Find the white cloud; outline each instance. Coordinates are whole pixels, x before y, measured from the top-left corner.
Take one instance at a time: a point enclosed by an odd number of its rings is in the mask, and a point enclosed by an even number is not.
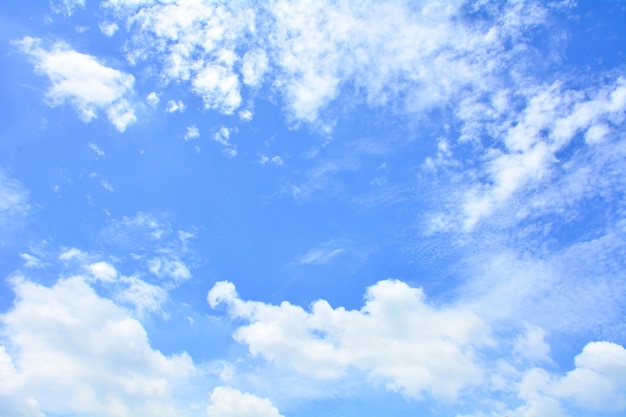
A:
[[[239,112],[239,117],[241,121],[247,122],[251,121],[253,117],[253,113],[251,110],[247,109],[246,109]]]
[[[226,114],[232,114],[240,105],[242,100],[239,91],[239,83],[237,75],[233,73],[230,69],[220,65],[208,65],[197,73],[192,82],[192,91],[198,94],[202,97],[206,108],[213,109],[217,109]]]
[[[567,399],[587,409],[599,411],[620,411],[626,409],[626,350],[623,346],[613,343],[604,341],[602,342],[592,342],[586,345],[581,353],[575,359],[576,368],[554,382],[548,390],[556,396]]]
[[[191,274],[187,266],[184,262],[180,260],[177,256],[172,255],[170,256],[161,256],[150,259],[147,263],[148,270],[157,277],[162,278],[168,278],[173,280],[174,282],[179,283],[190,278]]]
[[[137,316],[142,317],[146,312],[153,313],[159,313],[163,314],[163,307],[169,298],[166,290],[159,286],[153,285],[134,276],[122,277],[121,280],[124,286],[115,294],[115,300],[122,303],[131,305],[134,309]]]
[[[119,30],[119,26],[114,22],[112,22],[104,21],[99,24],[99,28],[102,33],[109,37],[111,37]]]
[[[63,14],[67,16],[71,16],[77,9],[85,8],[85,0],[50,0],[50,6],[52,11],[57,14]]]
[[[270,162],[276,165],[283,165],[284,161],[282,157],[278,155],[276,155],[271,158]]]
[[[516,4],[497,8],[484,6],[488,13],[496,13],[495,22],[491,26],[480,20],[472,24],[464,19],[462,3],[427,3],[414,6],[393,2],[371,4],[279,1],[266,4],[233,3],[217,4],[189,1],[143,6],[142,2],[109,1],[104,5],[125,15],[133,36],[127,47],[130,63],[156,57],[162,67],[160,72],[167,81],[182,82],[203,98],[206,107],[231,115],[243,102],[241,85],[250,86],[254,90],[268,79],[284,99],[290,118],[296,122],[318,123],[324,110],[346,86],[359,93],[354,98],[376,107],[394,99],[402,101],[397,110],[403,113],[428,108],[461,93],[467,86],[479,92],[490,88],[504,61],[511,62],[512,55],[523,53],[523,47],[507,50],[506,43],[517,42],[525,28],[542,23],[546,14],[542,7],[532,4],[522,7]],[[252,97],[257,92],[247,91]]]
[[[32,409],[23,415],[58,414],[127,416],[146,415],[164,416],[181,415],[171,395],[178,386],[196,373],[192,360],[185,354],[167,356],[150,347],[146,333],[141,324],[110,300],[98,296],[81,276],[62,279],[49,288],[16,276],[12,282],[17,297],[13,308],[0,316],[3,332],[7,337],[10,349],[0,348],[0,366],[9,372],[0,372],[0,387],[4,387],[0,396],[9,396],[10,402],[0,401],[3,414],[26,404]]]
[[[186,133],[184,137],[185,140],[194,139],[196,139],[200,137],[200,133],[198,128],[194,125],[186,127]]]
[[[206,410],[208,417],[282,417],[279,412],[268,399],[258,397],[249,393],[244,393],[236,389],[230,387],[218,386],[212,392],[210,396],[211,403]]]
[[[243,57],[243,61],[241,71],[243,78],[243,83],[248,86],[253,87],[257,87],[261,83],[268,68],[268,59],[265,50],[259,49],[247,52]]]
[[[225,114],[231,114],[238,109],[241,103],[241,85],[236,68],[240,65],[241,58],[238,54],[239,42],[247,42],[245,35],[254,31],[254,14],[241,4],[213,4],[209,2],[198,2],[188,1],[164,4],[154,4],[149,8],[137,8],[141,2],[123,6],[121,1],[105,3],[105,7],[125,12],[131,29],[137,29],[128,45],[128,58],[132,63],[153,56],[159,57],[162,67],[160,73],[165,81],[183,82],[202,98],[206,108],[213,109]],[[263,60],[260,54],[248,57],[248,82],[258,82],[254,77],[259,75],[263,68]]]
[[[27,268],[43,268],[45,265],[40,259],[33,255],[27,253],[23,253],[19,255],[24,261],[24,266]]]
[[[453,308],[434,308],[427,304],[422,289],[412,288],[400,281],[385,280],[368,288],[365,305],[359,310],[346,310],[341,307],[333,309],[325,300],[316,301],[308,311],[287,302],[276,305],[241,300],[236,293],[234,285],[228,282],[219,282],[210,291],[207,298],[213,308],[226,303],[231,318],[246,319],[249,323],[238,328],[234,334],[236,340],[247,345],[251,353],[310,377],[324,379],[341,377],[349,368],[361,369],[373,379],[384,381],[389,389],[402,392],[409,396],[418,397],[427,392],[438,398],[453,399],[464,388],[481,383],[484,374],[474,360],[474,349],[491,344],[488,327],[475,315],[469,311]]]
[[[76,248],[72,247],[63,251],[59,256],[58,259],[63,261],[67,261],[73,259],[83,259],[88,255],[84,252]]]
[[[523,359],[528,361],[533,364],[538,364],[543,362],[552,363],[550,356],[551,347],[545,341],[546,332],[541,327],[532,325],[526,325],[526,329],[522,336],[517,339],[514,350],[517,355]]]
[[[280,166],[284,164],[284,161],[282,157],[278,155],[276,155],[272,157],[271,158],[265,155],[261,155],[259,162],[262,164],[271,163],[275,165]]]
[[[50,50],[43,49],[40,39],[27,37],[18,42],[21,50],[33,59],[37,71],[48,76],[52,84],[47,93],[47,101],[52,107],[69,102],[76,109],[83,120],[88,122],[96,118],[99,112],[106,114],[110,122],[122,133],[127,126],[136,121],[133,107],[128,101],[133,92],[134,79],[132,75],[105,66],[92,56],[80,53],[70,49],[67,44],[60,42],[54,44]]]
[[[106,262],[101,261],[88,265],[87,269],[88,269],[95,279],[106,283],[110,283],[115,281],[118,276],[117,270],[110,264]]]
[[[95,152],[98,157],[104,157],[105,155],[104,151],[103,151],[96,145],[92,143],[90,143],[89,142],[88,147]]]
[[[165,112],[166,111],[167,113],[182,112],[184,111],[186,107],[184,103],[180,100],[179,101],[169,100],[167,103]]]
[[[533,368],[525,372],[517,387],[518,396],[525,403],[514,410],[504,413],[513,417],[554,416],[566,417],[565,406],[573,406],[577,409],[598,412],[619,412],[626,409],[626,349],[622,346],[609,342],[589,342],[575,359],[575,369],[563,375],[552,374],[541,368]]]
[[[150,105],[154,107],[155,106],[159,103],[160,100],[159,97],[156,92],[152,92],[147,95],[146,100],[148,103]]]
[[[114,191],[114,187],[106,180],[102,180],[101,183],[102,187],[106,190],[110,192],[112,192]]]
[[[498,110],[494,107],[485,109],[485,105],[471,100],[461,106],[460,116],[469,132],[465,141],[479,140],[481,133],[473,131],[480,128],[493,142],[493,146],[483,151],[482,160],[457,191],[447,193],[453,196],[452,213],[434,215],[439,224],[433,224],[433,229],[462,229],[466,231],[473,231],[481,221],[492,216],[502,209],[508,208],[516,214],[510,217],[521,221],[528,213],[543,213],[540,206],[521,208],[516,203],[516,197],[523,195],[531,196],[545,189],[559,170],[575,168],[571,159],[558,154],[570,145],[579,134],[584,134],[588,147],[596,147],[604,143],[606,138],[614,134],[615,128],[623,122],[623,116],[626,109],[626,81],[620,78],[613,83],[589,92],[566,90],[559,84],[520,88],[511,99],[524,103],[524,107],[518,112],[504,105]],[[428,159],[424,167],[431,170],[436,164],[445,169],[444,162],[453,170],[458,168],[468,155],[460,155],[456,162],[448,150],[446,158]],[[575,195],[565,197],[570,206]],[[584,149],[584,143],[576,146]]]

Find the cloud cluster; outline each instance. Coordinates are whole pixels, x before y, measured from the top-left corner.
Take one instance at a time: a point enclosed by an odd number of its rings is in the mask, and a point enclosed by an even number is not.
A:
[[[533,368],[525,372],[517,386],[517,397],[523,401],[522,405],[505,413],[513,417],[549,416],[560,417],[565,417],[569,415],[566,408],[573,406],[577,409],[582,409],[594,412],[616,412],[626,409],[626,349],[618,344],[605,342],[592,342],[586,345],[583,350],[575,359],[575,369],[563,375],[556,375],[539,368]]]
[[[567,416],[569,408],[594,412],[615,412],[626,409],[626,350],[619,344],[604,341],[588,343],[575,359],[575,369],[562,373],[545,370],[554,367],[545,331],[539,326],[527,324],[513,340],[498,342],[513,345],[513,351],[499,356],[492,356],[498,350],[487,323],[469,310],[457,306],[437,307],[426,304],[423,292],[400,281],[385,280],[368,288],[364,306],[359,310],[347,310],[342,307],[333,308],[324,300],[315,301],[308,311],[285,301],[278,305],[241,300],[233,284],[225,281],[217,283],[208,293],[207,300],[213,308],[224,304],[232,320],[245,320],[233,333],[235,340],[246,345],[253,356],[260,356],[272,364],[300,375],[330,384],[341,378],[354,378],[353,370],[364,372],[371,383],[385,382],[387,388],[417,399],[429,394],[439,400],[452,401],[482,393],[482,398],[470,406],[479,408],[481,403],[490,403],[489,408],[502,414],[519,417],[542,415]],[[475,417],[490,415],[478,412]]]
[[[610,142],[616,128],[624,123],[626,107],[626,80],[619,78],[612,84],[600,87],[590,92],[563,89],[559,83],[543,87],[536,87],[529,91],[518,91],[516,97],[498,96],[498,105],[492,103],[490,110],[493,116],[476,119],[474,114],[464,114],[469,125],[479,123],[494,144],[483,151],[485,157],[477,175],[478,181],[462,194],[459,214],[461,227],[466,230],[472,230],[482,218],[488,217],[511,200],[515,195],[528,189],[532,193],[540,186],[553,179],[553,174],[559,166],[567,167],[568,158],[562,152],[578,137],[584,140],[574,146],[578,148],[601,146],[605,142]],[[522,101],[526,105],[521,109],[515,110],[512,103]],[[482,140],[480,135],[468,136],[465,140]],[[530,213],[518,213],[517,219],[521,220]],[[448,227],[459,227],[452,218]],[[538,200],[534,207],[541,209]],[[483,111],[485,107],[476,106]]]
[[[0,366],[3,371],[0,378],[0,415],[40,416],[44,413],[61,414],[126,416],[143,415],[167,416],[180,413],[172,397],[175,388],[189,380],[197,372],[188,354],[166,355],[151,348],[144,327],[126,311],[110,300],[97,295],[84,276],[75,276],[61,279],[50,287],[39,285],[21,276],[14,276],[11,281],[16,295],[14,307],[0,316],[3,334],[9,345],[0,347]],[[112,279],[112,272],[102,264],[92,265],[93,273],[103,279]]]
[[[236,340],[247,345],[253,355],[260,355],[270,361],[310,377],[323,379],[340,377],[350,369],[359,369],[374,379],[384,381],[389,389],[417,398],[426,393],[441,399],[453,399],[465,388],[479,383],[483,377],[482,369],[476,364],[475,350],[492,344],[488,327],[479,317],[469,311],[453,308],[436,308],[427,304],[422,289],[412,288],[400,281],[388,280],[378,282],[367,290],[365,305],[359,310],[346,310],[342,308],[332,308],[324,299],[313,303],[309,312],[287,302],[276,305],[241,300],[236,293],[234,285],[228,282],[218,282],[208,294],[208,301],[213,308],[225,303],[230,317],[249,321],[236,330],[234,336]]]
[[[464,96],[467,91],[477,96],[499,84],[503,65],[524,52],[522,32],[544,22],[547,11],[537,3],[494,6],[475,4],[468,8],[462,3],[433,2],[413,5],[395,2],[375,3],[342,3],[277,1],[264,4],[183,1],[162,3],[116,0],[103,3],[113,18],[124,20],[131,30],[131,39],[126,45],[127,57],[132,64],[143,62],[157,66],[165,81],[185,84],[202,98],[206,107],[229,115],[242,106],[246,94],[251,100],[264,84],[280,94],[292,122],[328,125],[323,113],[342,91],[351,90],[356,100],[372,106],[381,106],[394,102],[394,111],[415,113]],[[481,12],[491,20],[477,18]]]

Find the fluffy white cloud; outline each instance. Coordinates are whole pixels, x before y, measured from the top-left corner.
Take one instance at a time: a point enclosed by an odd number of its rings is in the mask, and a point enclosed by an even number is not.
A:
[[[575,359],[576,368],[564,375],[558,375],[552,374],[541,368],[533,368],[526,372],[518,385],[518,397],[524,401],[523,405],[507,413],[513,417],[554,416],[560,417],[568,414],[564,411],[569,406],[596,412],[618,412],[626,409],[626,349],[622,346],[609,342],[591,342],[585,346],[582,352]]]
[[[48,76],[52,84],[47,93],[48,103],[52,106],[68,103],[75,107],[82,119],[87,123],[98,116],[99,111],[106,114],[110,122],[122,133],[128,125],[136,121],[133,107],[128,100],[133,92],[134,80],[133,76],[101,64],[97,59],[92,56],[74,51],[67,44],[60,42],[56,43],[48,50],[43,48],[39,39],[27,37],[18,42],[21,50],[33,59],[37,71]]]
[[[147,95],[146,100],[148,103],[149,104],[154,107],[155,106],[159,103],[160,100],[159,97],[156,92],[152,92]]]
[[[580,99],[580,91],[563,91],[558,86],[551,86],[530,98],[524,111],[513,120],[507,120],[503,123],[512,126],[503,133],[504,152],[492,149],[487,154],[489,159],[484,169],[489,181],[475,187],[466,194],[464,205],[465,216],[464,225],[466,229],[472,229],[482,217],[487,216],[513,196],[516,191],[530,183],[536,184],[549,175],[553,167],[558,161],[557,153],[569,145],[579,132],[593,129],[589,135],[591,142],[596,142],[607,133],[598,123],[620,119],[626,109],[626,80],[620,78],[613,86],[600,89],[592,99]]]
[[[96,280],[109,283],[114,282],[118,276],[118,272],[113,266],[106,262],[101,261],[89,265],[87,268]]]
[[[567,399],[587,409],[599,411],[618,411],[626,409],[626,349],[622,346],[614,343],[603,341],[605,342],[593,342],[586,345],[581,353],[575,359],[576,368],[554,382],[548,389],[554,396]]]
[[[59,280],[51,287],[41,286],[22,277],[13,277],[12,282],[16,297],[15,305],[0,317],[0,322],[9,346],[0,348],[0,366],[5,372],[0,372],[0,396],[9,397],[10,401],[0,401],[1,415],[40,415],[44,413],[67,415],[114,416],[159,415],[168,416],[181,414],[172,398],[173,390],[197,372],[189,356],[185,354],[167,356],[151,348],[144,327],[111,300],[98,296],[81,275]],[[11,410],[22,410],[16,414]]]
[[[483,374],[474,357],[474,350],[492,343],[487,325],[470,311],[453,308],[436,308],[427,304],[422,289],[412,288],[400,281],[385,280],[368,288],[365,305],[359,310],[334,309],[324,300],[316,301],[308,311],[287,302],[276,305],[240,300],[233,284],[227,282],[218,282],[208,294],[208,301],[213,308],[226,303],[230,317],[246,320],[250,323],[237,328],[234,336],[237,341],[247,344],[251,353],[314,378],[338,378],[351,368],[360,369],[374,379],[385,381],[388,388],[416,397],[428,392],[437,398],[454,399],[463,388],[480,383]]]
[[[244,393],[234,388],[222,386],[217,386],[212,392],[210,396],[211,403],[206,410],[208,417],[282,417],[279,412],[268,399],[258,397],[248,393]]]

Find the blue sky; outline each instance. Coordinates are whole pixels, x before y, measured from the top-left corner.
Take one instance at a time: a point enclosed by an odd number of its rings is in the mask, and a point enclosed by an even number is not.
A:
[[[626,94],[626,4],[622,1],[451,1],[379,2],[152,0],[43,0],[0,4],[0,81],[3,94],[0,154],[0,416],[108,416],[309,417],[448,416],[457,417],[618,416],[626,410]]]

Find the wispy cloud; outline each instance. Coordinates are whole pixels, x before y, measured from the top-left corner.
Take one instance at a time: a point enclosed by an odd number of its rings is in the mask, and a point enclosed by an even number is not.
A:
[[[319,245],[311,249],[296,259],[298,264],[306,265],[310,264],[315,265],[325,264],[332,261],[336,257],[346,251],[346,248],[341,244],[342,242],[335,240],[330,240]]]

